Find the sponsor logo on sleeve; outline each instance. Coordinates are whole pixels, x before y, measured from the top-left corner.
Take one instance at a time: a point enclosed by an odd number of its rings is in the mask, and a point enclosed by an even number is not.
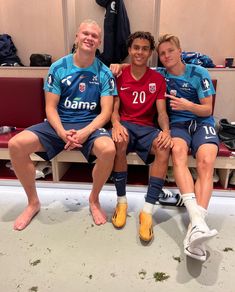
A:
[[[206,78],[205,77],[202,81],[202,86],[203,90],[208,90],[210,87],[210,83],[208,79]]]
[[[109,82],[110,84],[111,89],[113,90],[115,86],[115,83],[114,78],[110,78]]]
[[[109,81],[109,87],[110,85],[109,91],[110,95],[113,95],[114,90],[115,86],[115,83],[114,78],[110,78]]]
[[[54,79],[52,74],[49,74],[47,80],[48,85],[51,86],[53,85]]]

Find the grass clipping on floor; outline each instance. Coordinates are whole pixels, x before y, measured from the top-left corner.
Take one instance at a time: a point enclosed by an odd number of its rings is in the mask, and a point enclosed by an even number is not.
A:
[[[156,282],[161,282],[167,280],[170,276],[164,272],[156,272],[153,274],[153,278],[154,278]]]

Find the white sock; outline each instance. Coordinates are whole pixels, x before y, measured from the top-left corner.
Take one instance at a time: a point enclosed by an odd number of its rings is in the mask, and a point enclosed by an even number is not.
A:
[[[150,214],[154,213],[153,212],[154,206],[155,205],[147,202],[144,203],[143,212]]]
[[[127,197],[125,196],[118,196],[117,198],[117,202],[120,203],[127,203]]]
[[[194,193],[187,193],[182,195],[181,195],[185,206],[189,214],[190,220],[193,226],[197,225],[206,230],[210,230],[205,222],[202,212],[197,204],[196,200],[195,195]]]
[[[205,220],[206,216],[207,216],[208,212],[206,209],[199,205],[198,206],[198,207],[204,220]]]

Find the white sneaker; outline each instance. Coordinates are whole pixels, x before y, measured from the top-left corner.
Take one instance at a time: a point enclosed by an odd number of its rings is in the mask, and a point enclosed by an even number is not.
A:
[[[206,241],[210,239],[218,234],[217,230],[213,229],[212,230],[208,229],[210,228],[206,229],[203,227],[197,226],[193,226],[190,231],[189,234],[188,241],[190,246],[192,247],[196,247],[202,244]]]
[[[192,258],[196,259],[203,262],[206,260],[207,254],[204,244],[201,244],[197,246],[191,247],[190,244],[189,240],[191,231],[191,224],[189,224],[187,233],[183,243],[184,243],[184,253],[188,256]]]
[[[46,162],[42,161],[43,162],[38,162],[35,167],[36,172],[35,177],[35,179],[44,178],[48,175],[52,173],[52,167],[50,162]]]
[[[43,172],[44,171],[37,170],[36,168],[35,173],[35,179],[45,178],[45,176]]]
[[[162,205],[173,206],[180,207],[184,207],[183,199],[179,193],[172,193],[170,190],[166,189],[162,189],[162,190],[159,197],[159,203]]]
[[[196,168],[190,168],[190,171],[193,178],[195,181],[197,178],[197,172]],[[216,183],[219,181],[219,177],[216,171],[216,169],[214,169],[213,178],[213,182]],[[234,185],[235,183],[235,177],[234,179]]]
[[[217,173],[216,169],[214,169],[213,180],[214,184],[215,183],[219,182],[219,177]]]
[[[235,170],[233,170],[232,173],[232,175],[229,181],[229,184],[234,185],[235,185]]]
[[[13,171],[14,171],[14,169],[12,165],[11,161],[8,161],[5,165],[6,167]]]
[[[166,181],[169,182],[175,182],[175,180],[173,172],[173,167],[171,166],[169,167],[168,168],[168,169],[166,177]]]
[[[174,196],[174,195],[169,189],[163,188],[162,191],[163,198],[166,198],[164,199],[169,198],[175,197]]]

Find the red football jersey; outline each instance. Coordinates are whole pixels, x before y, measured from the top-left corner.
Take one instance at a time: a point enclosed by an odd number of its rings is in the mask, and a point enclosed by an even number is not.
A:
[[[164,77],[154,70],[147,68],[147,70],[143,76],[140,80],[135,80],[131,74],[131,66],[127,66],[129,67],[124,68],[122,73],[117,79],[118,94],[120,99],[120,107],[119,111],[121,120],[126,121],[132,122],[137,124],[149,126],[153,126],[157,111],[156,108],[156,99],[165,99],[166,86]]]

